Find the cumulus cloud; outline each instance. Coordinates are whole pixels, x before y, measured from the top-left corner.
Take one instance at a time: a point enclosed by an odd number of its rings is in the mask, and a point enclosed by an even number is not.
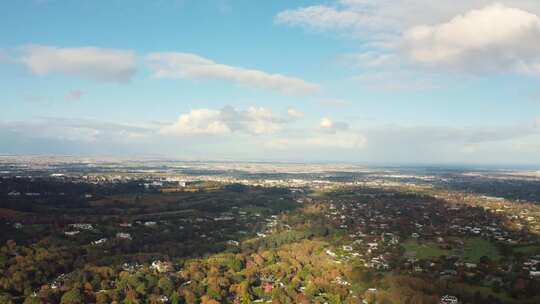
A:
[[[323,129],[331,129],[333,126],[333,121],[328,118],[322,118],[320,122],[320,127]]]
[[[336,0],[329,4],[309,6],[286,10],[276,14],[275,23],[306,27],[310,29],[354,33],[362,36],[391,37],[399,36],[403,30],[419,24],[429,24],[438,23],[470,10],[482,8],[494,2],[490,0],[440,0],[436,1],[416,0]],[[535,0],[501,0],[497,2],[510,7],[515,7],[538,14],[540,13],[540,3]]]
[[[192,110],[188,113],[180,115],[177,121],[170,125],[163,127],[160,132],[163,134],[176,135],[221,135],[233,133],[241,133],[254,135],[271,134],[280,130],[284,121],[273,114],[271,110],[260,107],[250,107],[244,111],[237,110],[232,107],[228,106],[220,110],[200,109]]]
[[[295,119],[299,119],[304,117],[304,113],[294,108],[291,107],[287,109],[287,115],[292,118]]]
[[[301,79],[277,74],[270,74],[262,71],[216,63],[210,60],[194,54],[173,52],[163,52],[159,53],[152,53],[147,56],[147,60],[155,78],[168,78],[173,79],[177,78],[194,79],[213,79],[229,81],[243,85],[275,91],[285,94],[294,95],[314,94],[320,90],[319,86]]]
[[[478,74],[486,72],[517,73],[532,75],[540,75],[540,2],[533,0],[502,0],[495,4],[488,0],[444,0],[436,1],[414,0],[382,0],[378,1],[358,0],[340,0],[329,4],[302,7],[284,11],[275,16],[276,23],[304,27],[317,30],[332,31],[348,36],[352,35],[362,38],[363,48],[369,50],[343,57],[362,68],[372,69],[383,68],[392,71],[405,69],[420,70],[427,66],[447,70]],[[412,87],[424,87],[426,83],[413,83]]]
[[[282,120],[274,116],[271,110],[261,107],[251,107],[245,112],[236,112],[236,117],[235,121],[239,122],[243,120],[246,122],[244,124],[240,124],[238,129],[254,134],[271,134],[276,132],[281,129]]]
[[[325,117],[323,118],[322,118],[319,124],[320,129],[324,131],[331,132],[335,132],[339,130],[345,130],[349,128],[348,124],[344,122],[335,122],[330,119],[326,117]]]
[[[426,25],[413,27],[404,34],[403,44],[410,57],[417,62],[433,66],[442,66],[475,72],[484,71],[509,71],[536,74],[540,74],[540,18],[532,13],[498,4],[494,4],[478,10],[472,10],[465,14],[457,16],[447,22],[430,26]]]
[[[224,134],[231,132],[230,128],[221,120],[221,116],[219,111],[204,109],[195,109],[186,114],[182,114],[174,124],[165,127],[161,129],[161,133],[166,134],[188,134],[192,135],[201,134],[209,135]]]
[[[23,54],[20,61],[30,69],[34,74],[39,75],[60,74],[99,81],[114,82],[127,82],[136,74],[136,57],[133,52],[124,50],[91,47],[71,48],[62,48],[49,46],[35,45],[23,47]]]

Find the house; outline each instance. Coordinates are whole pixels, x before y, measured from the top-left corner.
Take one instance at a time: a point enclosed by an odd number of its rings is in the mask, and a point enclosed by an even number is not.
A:
[[[136,263],[126,263],[122,264],[122,269],[125,271],[129,272],[133,272],[142,268],[142,265],[139,264],[135,262]],[[114,281],[111,281],[111,283],[114,283]]]
[[[225,215],[221,215],[223,216],[213,218],[214,221],[230,221],[235,219],[234,217]]]
[[[335,258],[336,256],[336,254],[329,249],[326,250],[326,254],[328,254],[330,256]]]
[[[472,269],[477,268],[477,264],[473,263],[465,263],[465,267],[469,269]]]
[[[457,298],[457,297],[449,295],[445,295],[442,297],[441,298],[439,303],[442,304],[458,304],[459,302]]]
[[[364,294],[364,298],[362,301],[363,304],[367,304],[372,302],[375,298],[377,293],[377,289],[375,288],[369,288]]]
[[[540,271],[530,271],[529,273],[530,277],[534,277],[535,278],[540,277]]]
[[[131,240],[132,238],[130,234],[131,233],[126,233],[120,232],[116,234],[116,237],[122,239],[126,239]]]
[[[163,273],[172,271],[173,267],[171,262],[163,262],[159,260],[155,260],[157,261],[153,261],[150,267],[151,269],[155,270],[160,273]]]
[[[98,240],[92,242],[92,245],[97,245],[105,243],[107,240],[106,238],[102,238]]]
[[[343,277],[337,276],[335,280],[336,283],[343,286],[347,286],[351,284],[350,283],[342,278]]]
[[[91,224],[81,223],[76,223],[74,224],[70,224],[70,227],[77,229],[86,230],[93,230],[93,226]]]

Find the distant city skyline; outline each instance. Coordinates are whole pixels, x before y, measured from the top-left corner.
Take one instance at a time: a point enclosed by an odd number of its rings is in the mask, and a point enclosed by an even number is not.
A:
[[[482,0],[426,0],[230,1],[226,0],[90,1],[29,0],[0,2],[0,155],[73,155],[154,156],[193,160],[348,162],[371,164],[540,164],[540,2],[533,0],[486,1]]]

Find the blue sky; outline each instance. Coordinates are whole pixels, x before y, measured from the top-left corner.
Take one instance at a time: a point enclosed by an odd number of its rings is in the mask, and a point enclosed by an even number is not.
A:
[[[540,163],[540,12],[540,4],[533,0],[487,1],[483,0],[431,1],[418,0],[252,1],[205,0],[197,1],[89,1],[30,0],[0,2],[0,147],[0,154],[25,154],[154,155],[193,159],[385,162],[392,163]]]

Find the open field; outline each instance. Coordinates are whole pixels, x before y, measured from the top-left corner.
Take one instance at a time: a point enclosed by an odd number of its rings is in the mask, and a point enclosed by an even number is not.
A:
[[[497,248],[494,244],[487,240],[480,238],[470,238],[465,241],[465,250],[463,258],[466,262],[473,263],[477,263],[480,261],[481,257],[485,256],[492,260],[497,260],[500,258],[500,254]]]
[[[415,240],[408,240],[402,244],[402,245],[407,253],[415,253],[416,259],[422,259],[435,258],[444,255],[449,255],[449,250],[441,249],[437,243],[431,242],[419,242]]]

